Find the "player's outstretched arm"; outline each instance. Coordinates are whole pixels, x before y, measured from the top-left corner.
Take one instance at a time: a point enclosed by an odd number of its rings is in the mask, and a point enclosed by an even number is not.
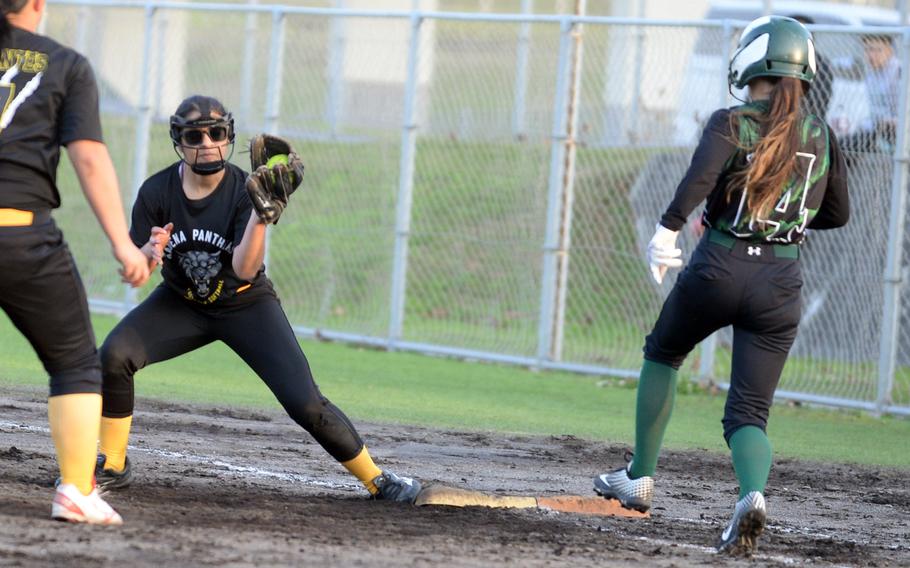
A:
[[[131,241],[128,231],[115,171],[106,146],[101,142],[90,140],[77,140],[68,144],[67,151],[79,179],[82,190],[94,213],[111,243],[114,256],[121,265],[120,273],[124,281],[135,287],[143,285],[149,279],[149,270],[147,258]]]
[[[232,260],[232,267],[236,275],[243,280],[253,280],[263,264],[265,252],[265,240],[267,224],[259,218],[255,210],[252,210],[240,244],[235,248]]]

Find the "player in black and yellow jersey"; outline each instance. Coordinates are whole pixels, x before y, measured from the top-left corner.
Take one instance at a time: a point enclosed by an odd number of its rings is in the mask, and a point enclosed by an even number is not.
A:
[[[122,518],[102,500],[94,486],[93,475],[101,408],[101,371],[83,286],[66,242],[51,216],[51,211],[61,205],[56,180],[61,145],[66,147],[84,193],[113,248],[124,281],[139,287],[149,276],[148,260],[129,239],[115,172],[102,137],[97,86],[89,62],[79,54],[35,32],[44,11],[44,0],[0,0],[0,229],[0,306],[32,345],[50,376],[49,421],[62,477],[52,505],[52,518],[100,524],[120,524]]]
[[[846,224],[849,215],[846,170],[836,137],[823,119],[804,110],[804,96],[817,71],[812,35],[802,24],[790,18],[771,16],[753,21],[742,33],[738,49],[730,64],[729,83],[738,88],[748,87],[750,100],[744,105],[716,111],[709,120],[686,173],[647,247],[652,276],[660,284],[668,268],[682,266],[681,251],[676,246],[677,234],[694,208],[706,200],[702,223],[707,228],[685,270],[679,275],[646,342],[637,398],[635,453],[627,467],[594,478],[595,491],[606,497],[619,499],[625,506],[644,511],[650,509],[657,458],[673,405],[677,370],[698,342],[722,327],[733,326],[732,370],[723,421],[724,432],[741,492],[732,517],[718,544],[719,551],[750,554],[766,523],[766,506],[763,494],[771,466],[771,448],[765,431],[772,399],[800,321],[802,276],[799,259],[800,247],[808,229],[832,229]]]
[[[171,119],[171,138],[180,160],[150,177],[140,189],[132,211],[131,236],[153,262],[161,261],[163,282],[113,329],[102,346],[103,384],[103,411],[100,458],[96,474],[101,486],[110,490],[124,487],[131,482],[132,468],[126,455],[134,405],[134,374],[145,366],[181,355],[219,340],[236,352],[267,385],[292,419],[309,432],[328,453],[357,477],[375,498],[412,502],[421,488],[418,481],[378,469],[356,430],[345,414],[322,395],[313,378],[308,363],[283,310],[263,264],[266,224],[256,215],[245,187],[247,173],[227,161],[234,145],[234,120],[219,101],[209,96],[192,96],[183,101]]]

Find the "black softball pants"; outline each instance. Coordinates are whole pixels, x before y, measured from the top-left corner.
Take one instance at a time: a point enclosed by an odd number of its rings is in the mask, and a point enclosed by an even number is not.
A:
[[[796,245],[756,245],[708,230],[700,242],[667,299],[651,334],[647,337],[644,352],[645,358],[677,369],[698,343],[715,331],[729,325],[733,326],[732,371],[723,420],[724,435],[727,442],[737,429],[752,424],[765,430],[771,404],[787,357],[796,335],[801,313],[801,296],[802,278]]]
[[[29,341],[50,377],[50,396],[84,393],[101,393],[101,368],[90,318],[84,287],[73,258],[60,230],[47,212],[39,212],[36,216],[40,224],[20,227],[0,227],[0,306],[15,326]]]
[[[189,305],[173,291],[159,285],[149,297],[123,318],[107,337],[101,349],[103,377],[103,417],[118,418],[132,415],[134,406],[134,374],[147,365],[176,357],[218,340],[223,342],[239,355],[266,384],[292,419],[311,434],[330,455],[340,462],[351,460],[360,453],[363,443],[355,428],[344,414],[321,394],[313,378],[306,358],[276,297],[270,296],[259,298],[248,305],[219,313],[207,312]]]

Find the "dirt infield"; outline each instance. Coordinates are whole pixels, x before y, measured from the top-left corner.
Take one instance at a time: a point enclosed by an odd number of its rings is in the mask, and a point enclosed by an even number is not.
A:
[[[39,392],[1,388],[0,393],[0,566],[167,566],[190,565],[245,566],[299,565],[316,566],[605,566],[785,565],[808,562],[816,565],[910,566],[910,471],[777,460],[768,489],[770,525],[753,560],[717,556],[711,547],[731,512],[737,491],[728,459],[700,452],[668,453],[663,457],[651,519],[624,519],[549,512],[538,509],[498,509],[406,506],[367,500],[365,491],[282,413],[138,403],[130,455],[135,471],[134,486],[108,496],[127,523],[121,528],[88,527],[55,522],[48,518],[56,469],[46,421],[46,402]],[[510,495],[553,496],[564,494],[591,495],[591,477],[621,462],[622,447],[568,437],[542,437],[438,431],[422,428],[358,424],[380,465],[425,481]]]

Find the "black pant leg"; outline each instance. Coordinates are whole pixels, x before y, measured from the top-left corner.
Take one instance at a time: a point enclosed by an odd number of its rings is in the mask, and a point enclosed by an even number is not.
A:
[[[753,425],[765,430],[774,395],[791,347],[796,337],[801,314],[801,293],[802,281],[800,263],[795,260],[782,259],[772,264],[753,265],[755,272],[751,278],[756,284],[749,288],[741,313],[734,323],[732,372],[723,421],[725,439],[729,441],[733,433],[742,426]]]
[[[311,434],[315,439],[332,457],[341,462],[351,460],[360,453],[364,444],[355,428],[343,412],[322,395],[312,376],[308,362],[277,299],[273,297],[266,297],[245,308],[220,316],[219,338],[240,356],[268,386],[291,418]]]
[[[678,278],[674,287],[664,304],[652,331],[646,338],[644,353],[646,359],[678,369],[695,346],[716,330],[730,324],[737,310],[740,297],[741,278],[727,249],[702,240],[694,252],[690,261]]]
[[[194,350],[216,340],[209,330],[209,320],[179,297],[175,292],[161,286],[153,291],[149,297],[125,316],[108,335],[101,348],[101,359],[103,375],[103,404],[102,415],[111,418],[119,418],[132,415],[134,404],[134,373],[149,364],[166,360]]]
[[[53,221],[39,226],[0,228],[0,306],[29,341],[50,376],[50,396],[80,393],[101,393],[100,365],[84,287],[73,258],[61,232]]]
[[[728,441],[735,431],[744,426],[753,425],[765,431],[772,402],[788,353],[768,350],[762,336],[742,329],[734,329],[731,379],[723,416],[724,437]]]

